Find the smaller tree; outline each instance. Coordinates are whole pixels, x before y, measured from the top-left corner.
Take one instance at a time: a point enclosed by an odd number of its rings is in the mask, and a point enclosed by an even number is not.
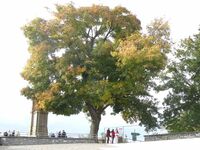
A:
[[[195,37],[190,37],[182,41],[179,49],[176,50],[173,55],[175,58],[168,66],[167,74],[164,79],[165,83],[162,87],[164,89],[168,89],[169,93],[164,100],[164,107],[165,105],[164,114],[164,119],[163,123],[170,132],[185,132],[200,131],[200,83],[200,54],[200,33],[193,36]]]

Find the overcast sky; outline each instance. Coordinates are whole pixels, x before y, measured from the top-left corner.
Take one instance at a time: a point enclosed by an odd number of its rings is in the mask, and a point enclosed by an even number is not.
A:
[[[1,43],[0,48],[0,132],[7,130],[18,130],[26,132],[29,130],[30,123],[31,101],[20,95],[20,89],[26,85],[26,82],[20,77],[20,73],[25,65],[28,58],[27,46],[27,40],[24,36],[22,31],[20,28],[35,17],[46,17],[48,13],[47,7],[53,9],[54,4],[64,4],[71,1],[65,0],[0,0],[0,17],[1,21],[0,28],[0,39]],[[200,21],[200,10],[199,8],[200,4],[199,0],[109,0],[73,0],[75,6],[89,6],[92,4],[103,4],[112,7],[120,5],[125,7],[138,17],[141,21],[143,28],[153,20],[153,19],[161,17],[168,21],[171,27],[172,37],[175,41],[185,38],[198,32]],[[80,132],[84,133],[89,132],[89,124],[84,114],[82,114],[77,116],[67,117],[52,115],[49,116],[49,130],[53,131],[65,129],[69,132]],[[101,130],[109,126],[119,126],[126,125],[124,121],[118,116],[112,117],[109,115],[103,118],[100,126]]]

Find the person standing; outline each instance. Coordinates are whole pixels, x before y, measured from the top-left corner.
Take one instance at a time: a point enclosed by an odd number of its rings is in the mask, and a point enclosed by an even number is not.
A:
[[[107,142],[105,143],[109,143],[110,137],[110,132],[111,134],[109,127],[106,132],[106,140]]]
[[[118,129],[116,127],[115,134],[115,143],[118,143],[119,133]]]
[[[112,141],[112,145],[114,142],[115,137],[115,133],[114,129],[112,129],[111,133]]]

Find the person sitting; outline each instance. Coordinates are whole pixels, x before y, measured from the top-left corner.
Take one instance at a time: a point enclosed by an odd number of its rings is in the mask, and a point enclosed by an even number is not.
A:
[[[14,136],[15,136],[15,131],[14,129],[11,135]]]
[[[8,131],[4,132],[4,136],[8,136],[8,132],[6,132]]]
[[[58,134],[58,138],[62,137],[61,136],[61,131],[59,131]]]
[[[62,137],[65,138],[66,137],[66,133],[63,129],[62,133]]]
[[[53,132],[51,135],[51,138],[55,138],[55,134]]]

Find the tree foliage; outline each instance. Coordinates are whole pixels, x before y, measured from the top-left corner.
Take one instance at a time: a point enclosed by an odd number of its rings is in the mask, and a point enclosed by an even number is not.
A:
[[[178,48],[174,54],[175,58],[171,63],[168,68],[168,74],[165,78],[165,83],[163,87],[165,89],[169,89],[170,91],[168,95],[164,101],[165,108],[164,115],[164,124],[170,132],[185,132],[200,131],[200,119],[199,121],[200,115],[200,77],[199,73],[200,67],[199,69],[200,63],[200,34],[193,35],[195,37],[190,37],[182,41],[179,50]]]
[[[118,51],[112,53],[117,59],[117,65],[121,72],[120,79],[116,84],[116,85],[120,84],[119,89],[116,89],[117,93],[115,93],[116,100],[113,107],[115,112],[121,111],[124,119],[127,121],[132,122],[138,120],[140,120],[142,124],[146,125],[148,129],[152,128],[156,126],[156,116],[152,116],[157,114],[157,110],[155,102],[149,93],[151,89],[154,85],[153,78],[157,75],[160,70],[164,68],[165,64],[165,55],[162,54],[160,45],[154,43],[154,38],[150,36],[143,36],[139,33],[135,33],[124,41],[120,43],[118,47]]]
[[[29,82],[27,87],[22,89],[22,94],[28,98],[36,101],[38,109],[42,109],[48,111],[52,111],[53,113],[67,115],[76,114],[83,111],[91,117],[92,126],[91,127],[91,134],[97,135],[102,115],[107,107],[112,107],[115,113],[122,113],[124,119],[128,122],[140,120],[148,129],[157,127],[155,114],[157,113],[156,104],[149,93],[150,89],[153,84],[152,80],[160,70],[164,68],[166,59],[162,44],[152,35],[143,35],[138,31],[141,29],[140,22],[130,11],[122,7],[116,7],[112,9],[105,6],[94,5],[90,7],[84,7],[76,8],[70,4],[68,5],[57,5],[53,20],[45,20],[38,17],[23,27],[24,33],[29,42],[29,51],[31,55],[22,73],[23,78]],[[157,29],[151,28],[152,31]]]

